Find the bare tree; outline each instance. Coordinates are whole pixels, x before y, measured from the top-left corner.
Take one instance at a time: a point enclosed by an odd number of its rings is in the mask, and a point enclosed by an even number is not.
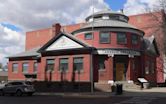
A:
[[[166,13],[165,15],[166,11],[166,0],[158,0],[158,3],[155,5],[154,5],[153,9],[148,9],[148,11],[150,14],[152,18],[151,17],[151,21],[155,21],[157,23],[152,26],[154,27],[155,25],[155,29],[152,30],[153,34],[157,40],[157,45],[159,46],[159,50],[161,55],[166,55]]]
[[[157,4],[152,7],[154,8],[146,8],[148,13],[150,14],[151,18],[150,18],[151,20],[150,21],[154,23],[155,20],[155,24],[151,25],[152,26],[148,28],[153,28],[151,32],[152,34],[153,35],[154,35],[157,42],[157,45],[159,50],[160,56],[157,61],[159,63],[160,63],[161,66],[159,67],[157,66],[159,70],[157,71],[162,72],[166,74],[166,70],[162,70],[165,69],[166,69],[166,0],[158,0],[158,3],[155,3]]]

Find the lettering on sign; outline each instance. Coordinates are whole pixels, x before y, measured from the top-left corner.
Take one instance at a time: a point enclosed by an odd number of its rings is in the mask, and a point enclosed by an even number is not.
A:
[[[118,49],[120,50],[110,49],[105,49],[101,50],[97,50],[97,52],[95,53],[100,54],[111,55],[115,55],[113,54],[118,55],[134,55],[139,56],[140,54],[140,52],[132,50],[122,50]]]

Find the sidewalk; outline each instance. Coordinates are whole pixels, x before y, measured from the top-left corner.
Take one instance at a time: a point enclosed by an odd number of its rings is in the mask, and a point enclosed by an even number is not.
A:
[[[47,92],[39,93],[35,93],[35,95],[47,95],[66,97],[75,97],[88,98],[86,97],[90,98],[105,97],[118,96],[123,97],[121,96],[130,97],[144,96],[147,97],[166,97],[166,89],[164,86],[163,88],[159,87],[154,87],[156,88],[146,89],[140,90],[130,89],[123,91],[123,94],[121,95],[116,95],[116,93],[114,92],[96,92],[92,93],[88,92],[87,93],[83,92],[71,93],[73,92],[69,93],[70,92],[64,93],[45,93]]]
[[[137,90],[129,89],[130,90],[125,90],[124,96],[142,96],[157,97],[166,97],[166,87],[154,87],[150,89]]]
[[[59,93],[60,92],[56,93],[57,92],[53,93],[49,93],[45,92],[41,93],[43,92],[39,93],[38,92],[33,95],[48,95],[53,96],[68,97],[77,97],[81,98],[79,97],[84,98],[88,98],[86,97],[91,98],[95,98],[100,97],[98,98],[104,97],[102,98],[107,97],[109,97],[115,95],[113,93],[107,92],[93,92],[95,93],[87,92],[79,92],[81,93],[77,92],[73,92]]]

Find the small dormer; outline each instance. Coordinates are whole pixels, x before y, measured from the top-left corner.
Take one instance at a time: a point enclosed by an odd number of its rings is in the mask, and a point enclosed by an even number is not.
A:
[[[103,15],[102,18],[104,20],[109,20],[110,19],[109,15]]]

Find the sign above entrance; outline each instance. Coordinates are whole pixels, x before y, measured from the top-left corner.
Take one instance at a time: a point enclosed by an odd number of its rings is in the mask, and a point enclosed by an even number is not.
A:
[[[123,55],[136,56],[140,56],[140,52],[138,51],[131,50],[121,49],[99,49],[94,53],[96,54],[107,55],[111,56],[118,55]]]

